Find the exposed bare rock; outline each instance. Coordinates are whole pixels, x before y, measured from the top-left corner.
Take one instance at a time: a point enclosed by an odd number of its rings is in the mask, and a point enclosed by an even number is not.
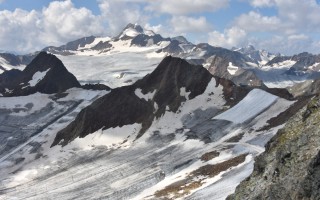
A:
[[[299,111],[296,115],[291,118],[283,129],[279,130],[275,137],[271,139],[266,146],[266,151],[256,158],[255,163],[254,170],[251,176],[249,177],[238,186],[235,193],[227,199],[230,199],[300,199],[320,199],[320,192],[319,188],[320,184],[320,155],[319,149],[320,137],[320,98],[315,96],[309,104]]]

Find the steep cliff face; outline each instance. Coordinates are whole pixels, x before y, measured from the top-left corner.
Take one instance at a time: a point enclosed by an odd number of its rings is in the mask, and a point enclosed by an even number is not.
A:
[[[314,97],[308,104],[289,120],[285,127],[279,131],[276,135],[267,145],[264,153],[257,157],[252,175],[245,180],[237,187],[236,191],[233,195],[228,197],[229,200],[234,199],[320,199],[320,140],[320,97]]]

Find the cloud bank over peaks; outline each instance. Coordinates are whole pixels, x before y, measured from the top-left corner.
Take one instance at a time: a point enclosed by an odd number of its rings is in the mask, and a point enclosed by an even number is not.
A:
[[[51,1],[47,6],[44,2],[41,10],[30,10],[19,8],[8,10],[0,10],[0,45],[2,50],[29,53],[51,45],[58,46],[78,38],[92,35],[99,36],[115,36],[129,23],[137,23],[146,28],[167,37],[183,35],[192,42],[208,42],[213,45],[230,48],[244,46],[251,44],[270,51],[283,53],[289,55],[305,51],[320,53],[320,6],[316,0],[307,0],[303,1],[297,0],[181,0],[177,1],[169,0],[103,0],[83,1],[80,6],[78,0],[66,0],[62,1]],[[9,4],[9,1],[0,0],[1,5]],[[28,1],[39,4],[37,0]],[[96,8],[87,5],[95,4]],[[9,0],[13,2],[20,0]]]
[[[13,11],[3,10],[5,11],[0,11],[0,39],[0,46],[8,51],[29,52],[38,50],[44,47],[44,45],[58,45],[64,42],[88,35],[96,34],[100,34],[103,32],[103,28],[98,17],[93,15],[91,11],[85,8],[75,8],[71,0],[64,1],[55,1],[50,3],[48,7],[44,7],[42,11],[37,11],[33,10],[29,12],[18,8]]]

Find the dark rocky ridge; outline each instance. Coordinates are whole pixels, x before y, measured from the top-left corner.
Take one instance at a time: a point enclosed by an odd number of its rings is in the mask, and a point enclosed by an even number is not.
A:
[[[77,137],[83,137],[102,128],[103,129],[137,123],[142,123],[142,128],[138,137],[142,135],[150,126],[154,118],[162,116],[168,107],[172,112],[177,112],[182,102],[186,101],[185,97],[180,96],[180,90],[183,86],[190,93],[188,98],[191,99],[203,93],[213,77],[206,69],[201,66],[192,65],[182,59],[169,56],[164,59],[152,73],[146,76],[132,85],[114,89],[108,94],[102,97],[86,108],[82,110],[72,123],[58,133],[52,145],[53,146],[58,144],[65,145]],[[230,104],[234,104],[239,101],[249,92],[249,88],[236,87],[232,82],[221,78],[215,77],[217,85],[221,84],[224,88],[223,90],[226,101]],[[141,99],[135,95],[135,90],[141,88],[143,94],[156,91],[153,98],[149,100]],[[155,110],[154,105],[156,102],[158,109]]]
[[[0,92],[5,96],[14,96],[27,95],[32,94],[38,92],[45,93],[49,94],[62,92],[70,88],[75,87],[81,87],[75,76],[70,73],[65,67],[61,61],[55,56],[51,54],[47,54],[46,52],[42,52],[38,54],[38,55],[23,71],[17,70],[11,70],[4,73],[0,75]],[[47,71],[45,77],[37,83],[34,87],[30,86],[28,82],[33,79],[33,75],[37,72],[43,72]],[[6,92],[6,89],[12,91],[10,92]]]
[[[320,192],[319,188],[320,184],[320,151],[319,147],[320,139],[320,97],[315,97],[302,109],[287,122],[286,126],[277,133],[266,145],[266,151],[256,158],[254,168],[252,175],[242,182],[237,188],[234,194],[228,197],[229,200],[234,199],[320,199]]]

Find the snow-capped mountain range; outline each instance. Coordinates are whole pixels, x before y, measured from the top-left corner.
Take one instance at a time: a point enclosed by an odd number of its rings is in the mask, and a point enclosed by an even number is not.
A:
[[[116,37],[85,37],[58,47],[47,47],[43,51],[23,57],[1,54],[0,96],[0,199],[146,199],[225,199],[235,191],[240,191],[240,195],[249,193],[265,186],[250,187],[245,191],[247,178],[254,170],[253,178],[260,178],[255,182],[277,182],[283,172],[276,168],[292,156],[287,145],[292,145],[292,139],[298,135],[295,131],[306,130],[304,124],[283,134],[282,128],[288,129],[286,123],[293,117],[297,125],[318,117],[314,115],[320,105],[314,95],[320,94],[318,75],[319,56],[305,53],[290,57],[272,54],[249,47],[230,50],[203,43],[195,45],[183,37],[165,38],[136,24],[129,24]],[[306,173],[318,168],[311,159],[316,158],[318,151],[310,151],[309,137],[301,137],[302,152],[308,152],[308,158],[299,171]],[[280,157],[270,161],[275,167],[264,171],[269,161],[268,155],[274,144],[274,138],[279,138]],[[300,176],[296,174],[289,177],[295,182]],[[318,122],[310,121],[316,128]],[[320,179],[315,172],[314,180]],[[228,198],[237,198],[237,194]],[[267,152],[263,153],[267,144]],[[235,188],[241,183],[241,188]]]
[[[205,43],[193,44],[182,36],[170,38],[165,38],[149,30],[145,30],[140,26],[136,24],[128,24],[116,37],[98,37],[92,36],[79,39],[68,43],[59,47],[47,47],[42,50],[57,55],[73,74],[79,79],[80,83],[103,83],[113,88],[130,84],[141,78],[152,71],[157,64],[167,55],[170,55],[186,59],[189,63],[202,65],[214,75],[231,80],[238,85],[243,85],[260,86],[264,84],[270,87],[288,87],[306,80],[311,80],[319,77],[318,60],[319,56],[310,54],[301,54],[289,57],[278,54],[272,54],[264,50],[257,50],[252,46],[241,48],[234,48],[230,50],[219,47],[215,47]],[[17,68],[21,69],[34,58],[34,54],[24,56],[20,56],[14,59],[10,59],[2,54],[0,54],[0,66],[2,71]],[[138,68],[133,69],[131,60],[135,60]]]
[[[247,56],[256,61],[262,66],[269,62],[270,61],[274,58],[282,55],[278,54],[274,54],[269,52],[265,50],[256,50],[254,46],[252,45],[247,45],[249,46],[238,48],[232,48],[233,51],[236,51],[241,53]]]

